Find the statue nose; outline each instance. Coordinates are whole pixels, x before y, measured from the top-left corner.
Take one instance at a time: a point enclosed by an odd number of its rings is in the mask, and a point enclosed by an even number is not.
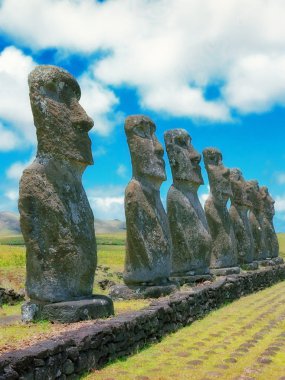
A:
[[[93,127],[94,123],[91,117],[89,117],[81,105],[77,102],[72,105],[72,123],[77,126],[81,128],[85,131],[87,132]]]

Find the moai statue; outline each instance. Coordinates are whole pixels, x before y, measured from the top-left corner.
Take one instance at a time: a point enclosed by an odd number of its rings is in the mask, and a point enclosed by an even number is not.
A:
[[[92,292],[97,259],[93,214],[82,185],[82,175],[87,166],[93,164],[91,149],[91,142],[87,132],[93,127],[93,122],[80,105],[79,101],[81,93],[79,85],[69,73],[59,67],[42,65],[35,68],[29,75],[30,100],[37,134],[38,146],[36,158],[32,164],[24,170],[20,183],[19,206],[21,228],[26,246],[26,292],[31,301],[22,308],[23,319],[44,318],[68,322],[102,316],[102,309],[99,301],[98,313],[89,309],[88,303],[91,302],[91,309],[96,306]],[[61,305],[69,301],[92,298],[84,307],[87,311],[84,319],[82,302],[65,305],[67,314],[70,306],[75,311],[69,317],[61,314]],[[111,301],[106,297],[102,301],[107,309],[112,307]]]
[[[283,259],[279,257],[279,245],[273,222],[273,219],[275,214],[275,210],[274,206],[275,202],[269,193],[268,188],[265,186],[260,187],[260,192],[262,197],[262,201],[263,225],[265,242],[267,250],[269,254],[269,258],[273,259],[277,263],[282,263]]]
[[[223,165],[221,152],[217,149],[213,148],[206,148],[203,152],[205,167],[208,174],[210,187],[210,194],[205,203],[205,212],[213,242],[212,244],[211,259],[211,273],[218,275],[224,275],[234,273],[239,273],[240,269],[238,268],[237,247],[235,236],[227,206],[227,202],[232,194],[230,180],[230,170]]]
[[[250,180],[252,181],[247,181],[247,185],[249,189],[251,205],[249,215],[249,219],[251,227],[253,237],[254,247],[254,259],[261,263],[268,258],[269,254],[266,249],[264,229],[264,217],[262,213],[262,194],[261,194],[258,182],[255,180]]]
[[[132,178],[125,190],[125,207],[127,238],[124,277],[124,281],[127,286],[158,286],[167,284],[170,273],[171,265],[171,257],[172,247],[167,217],[160,198],[160,189],[162,182],[166,180],[165,165],[163,157],[164,151],[155,134],[156,127],[152,120],[145,116],[139,115],[126,117],[125,126],[125,131],[130,151],[133,173]],[[116,296],[113,290],[111,293],[112,297]]]
[[[204,275],[209,273],[211,246],[211,239],[205,214],[198,197],[197,192],[199,188],[204,182],[202,177],[200,164],[201,156],[194,148],[191,142],[191,138],[186,130],[182,129],[175,129],[164,132],[164,136],[166,148],[172,172],[173,183],[168,192],[167,199],[167,212],[173,245],[172,264],[172,276],[175,277],[185,278],[185,276]]]
[[[229,212],[237,243],[238,263],[244,267],[244,269],[257,269],[258,266],[257,262],[253,262],[254,250],[253,238],[249,220],[248,217],[248,212],[252,204],[250,200],[250,193],[247,184],[242,175],[242,173],[239,169],[235,168],[230,170],[230,177],[232,194],[231,199],[231,205]]]

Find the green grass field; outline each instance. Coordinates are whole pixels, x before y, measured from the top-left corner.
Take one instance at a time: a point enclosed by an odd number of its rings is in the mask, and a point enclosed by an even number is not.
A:
[[[234,379],[247,380],[253,379],[264,380],[278,380],[285,374],[285,281],[272,287],[241,299],[231,304],[211,313],[206,317],[194,323],[163,339],[161,343],[156,344],[127,359],[120,360],[101,369],[83,378],[90,380],[175,380],[199,380],[213,379],[226,380]]]
[[[212,313],[202,320],[198,321],[174,334],[167,337],[160,343],[143,350],[136,355],[109,365],[103,369],[87,376],[88,380],[94,379],[115,380],[125,379],[147,380],[188,379],[191,373],[191,379],[241,379],[245,380],[256,379],[277,379],[285,374],[285,337],[280,336],[285,327],[285,282],[256,294],[246,297]],[[20,305],[4,306],[0,311],[0,351],[13,349],[21,345],[30,344],[69,329],[77,328],[77,324],[69,326],[48,323],[44,321],[36,324],[23,325],[19,320],[20,312]],[[98,293],[108,293],[98,287],[98,281],[105,279],[113,280],[120,283],[125,251],[124,244],[125,234],[97,235],[98,249],[98,263],[94,291]],[[25,250],[20,237],[0,237],[0,286],[20,290],[24,288],[25,276]],[[137,301],[115,301],[116,315],[131,310],[137,310],[149,304],[147,299]],[[285,234],[279,234],[281,256],[285,257]],[[87,321],[80,324],[87,324],[92,322]]]

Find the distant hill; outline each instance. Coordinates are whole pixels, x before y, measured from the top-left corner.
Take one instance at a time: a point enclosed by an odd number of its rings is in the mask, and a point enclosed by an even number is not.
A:
[[[95,229],[96,233],[111,233],[122,232],[126,230],[126,223],[122,221],[117,219],[111,220],[103,220],[95,219]]]
[[[0,212],[0,236],[7,235],[17,235],[21,233],[19,223],[19,215],[15,213],[9,212]],[[122,232],[126,230],[125,222],[121,221],[117,219],[113,220],[105,220],[95,219],[95,227],[96,233],[111,233]]]
[[[0,235],[16,235],[20,233],[19,217],[18,214],[10,212],[0,212]]]

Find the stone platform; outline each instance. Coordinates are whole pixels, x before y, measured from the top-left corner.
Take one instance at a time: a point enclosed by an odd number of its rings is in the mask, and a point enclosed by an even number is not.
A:
[[[0,354],[0,379],[53,379],[57,378],[76,379],[80,377],[90,370],[99,369],[111,361],[137,352],[148,344],[161,341],[161,338],[196,320],[200,319],[211,311],[241,297],[263,289],[285,279],[285,265],[267,267],[257,271],[251,271],[219,279],[211,284],[206,284],[181,292],[177,292],[166,299],[156,300],[142,310],[129,312],[106,320],[84,326],[76,330],[71,330],[35,343],[30,347],[24,347],[18,350],[14,350]]]
[[[166,296],[179,290],[179,284],[175,282],[171,281],[167,283],[159,285],[153,284],[136,286],[126,285],[116,285],[110,288],[109,296],[113,299],[126,299],[124,300],[133,299],[156,298]]]
[[[284,263],[284,262],[283,258],[279,257],[274,257],[276,258],[266,258],[268,259],[258,261],[259,265],[264,267],[271,266],[280,265]]]
[[[257,261],[255,261],[251,263],[247,263],[241,264],[241,268],[244,270],[249,271],[254,270],[258,270],[259,266]]]
[[[212,275],[219,276],[225,276],[235,274],[239,274],[240,272],[240,267],[229,267],[225,268],[210,268],[210,272]]]
[[[195,275],[191,275],[179,276],[175,276],[175,275],[170,277],[170,280],[175,282],[182,286],[185,284],[192,284],[201,283],[207,281],[212,281],[213,279],[213,275],[209,274],[205,274],[197,275],[199,274]]]
[[[92,298],[75,300],[70,301],[46,304],[38,304],[34,302],[26,302],[22,307],[22,322],[30,322],[38,320],[47,320],[52,322],[67,323],[72,323],[87,320],[105,318],[115,314],[112,300],[109,297],[101,295],[93,295]]]

